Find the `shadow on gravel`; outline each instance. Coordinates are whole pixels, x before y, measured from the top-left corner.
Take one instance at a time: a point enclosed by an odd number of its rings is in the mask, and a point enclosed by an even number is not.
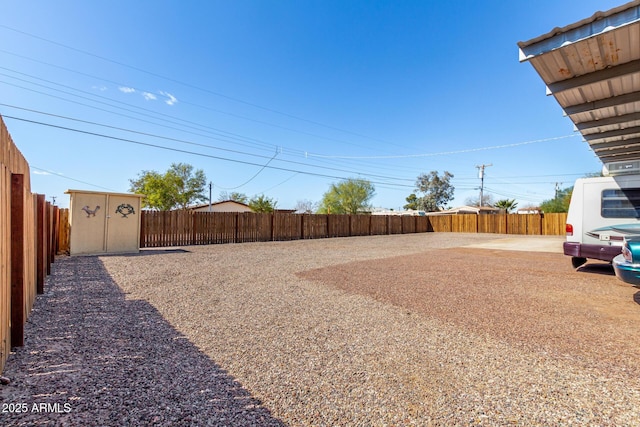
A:
[[[190,251],[182,248],[143,248],[138,253],[116,254],[103,254],[99,256],[101,257],[116,256],[120,257],[124,256],[125,257],[135,257],[153,255],[159,255],[175,253],[190,253]]]
[[[615,276],[615,273],[612,265],[608,263],[588,263],[578,268],[576,271],[583,273],[602,274],[602,275]]]
[[[147,302],[139,300],[126,300],[124,294],[111,278],[97,257],[68,257],[57,260],[47,281],[44,295],[39,296],[25,331],[25,346],[10,355],[3,374],[12,381],[9,385],[0,386],[0,425],[129,426],[145,425],[164,426],[285,426],[233,378],[177,331]]]

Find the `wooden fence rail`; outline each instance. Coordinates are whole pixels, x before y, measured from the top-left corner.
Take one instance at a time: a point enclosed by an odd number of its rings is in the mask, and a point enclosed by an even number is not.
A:
[[[140,248],[153,247],[291,240],[339,237],[432,232],[454,232],[544,235],[564,235],[565,229],[566,214],[493,215],[390,216],[352,215],[313,215],[309,214],[206,212],[176,211],[164,212],[143,210],[141,220]]]
[[[36,295],[44,292],[45,277],[49,274],[60,237],[58,228],[60,223],[58,208],[45,201],[45,196],[31,193],[30,172],[28,163],[13,141],[0,115],[0,373],[3,369],[12,347],[22,346],[24,339],[24,325],[31,311]]]

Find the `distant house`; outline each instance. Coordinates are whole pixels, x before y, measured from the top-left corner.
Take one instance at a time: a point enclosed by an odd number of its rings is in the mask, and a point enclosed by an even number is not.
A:
[[[398,211],[387,209],[378,208],[374,208],[370,213],[372,215],[377,216],[375,215],[394,216],[424,216],[426,215],[425,211],[421,210],[410,210],[412,209],[402,211]]]
[[[426,211],[422,210],[407,209],[409,210],[402,211],[401,210],[400,215],[405,216],[426,216]]]
[[[246,204],[232,200],[228,200],[207,204],[203,204],[189,207],[188,209],[193,211],[200,212],[252,212],[251,208]]]
[[[497,208],[492,207],[488,207],[466,206],[467,205],[459,207],[450,209],[442,211],[432,212],[428,212],[425,214],[430,216],[439,215],[447,215],[470,214],[476,214],[480,215],[487,214],[496,214],[501,212],[501,210]]]
[[[538,207],[526,207],[516,210],[517,214],[539,214],[541,213],[541,209]]]
[[[211,209],[209,209],[210,204],[203,204],[189,207],[188,209],[197,212],[237,212],[241,213],[246,212],[253,212],[249,205],[239,202],[232,200],[223,201],[217,202],[211,204]],[[294,213],[296,209],[276,209],[274,213]]]

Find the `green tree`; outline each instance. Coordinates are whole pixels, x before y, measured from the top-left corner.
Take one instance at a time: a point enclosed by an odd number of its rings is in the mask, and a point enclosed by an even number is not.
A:
[[[421,205],[421,199],[419,199],[415,193],[412,193],[405,199],[407,203],[403,207],[403,209],[408,210],[420,210],[422,206]]]
[[[263,195],[259,195],[251,198],[248,203],[249,207],[256,213],[269,213],[274,211],[276,207],[277,203],[276,201],[270,198]]]
[[[318,213],[342,214],[355,214],[360,213],[371,208],[369,202],[375,193],[375,188],[369,180],[351,178],[342,181],[337,184],[331,184],[330,189],[324,194],[319,206]]]
[[[570,202],[573,189],[573,186],[557,191],[556,196],[552,199],[546,200],[540,204],[540,208],[543,213],[557,213],[568,212]]]
[[[453,199],[455,187],[451,185],[450,181],[453,175],[446,170],[441,177],[436,170],[432,171],[428,174],[424,173],[418,176],[416,182],[416,191],[423,193],[419,205],[423,210],[431,212],[437,211],[445,207],[448,202]]]
[[[225,191],[222,191],[218,197],[218,201],[225,201],[232,200],[240,203],[247,204],[249,199],[247,195],[243,193],[237,192],[233,192],[229,193]]]
[[[517,207],[517,202],[513,199],[504,199],[497,201],[494,205],[494,207],[504,210],[507,213],[509,213]]]
[[[167,171],[163,174],[153,171],[143,171],[139,174],[137,179],[130,179],[130,191],[146,195],[143,201],[143,206],[148,208],[166,211],[178,208],[185,209],[191,204],[207,200],[205,193],[206,177],[202,170],[194,170],[192,165],[181,163],[173,163]]]

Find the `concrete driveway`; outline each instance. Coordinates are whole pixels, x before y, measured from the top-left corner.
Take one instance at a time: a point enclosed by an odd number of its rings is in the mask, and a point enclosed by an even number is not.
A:
[[[513,236],[485,242],[468,245],[467,247],[474,248],[523,251],[538,252],[563,253],[563,243],[565,240],[565,236]]]

